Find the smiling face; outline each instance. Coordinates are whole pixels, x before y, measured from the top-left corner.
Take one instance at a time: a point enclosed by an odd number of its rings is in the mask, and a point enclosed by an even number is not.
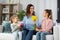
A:
[[[18,17],[17,16],[12,19],[13,23],[17,23],[18,21]]]
[[[30,10],[31,15],[34,11],[34,6],[31,6],[30,9]]]
[[[35,15],[34,9],[34,5],[30,4],[28,4],[26,10],[26,16],[28,17],[34,15]]]
[[[48,18],[48,14],[45,10],[43,13],[43,16],[46,18]]]

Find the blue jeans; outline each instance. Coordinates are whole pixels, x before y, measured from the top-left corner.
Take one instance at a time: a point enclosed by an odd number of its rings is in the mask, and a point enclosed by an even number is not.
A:
[[[52,33],[46,32],[37,32],[36,35],[36,40],[46,40],[46,35],[50,34]]]
[[[32,40],[32,37],[35,31],[33,30],[23,30],[22,39],[23,40]]]

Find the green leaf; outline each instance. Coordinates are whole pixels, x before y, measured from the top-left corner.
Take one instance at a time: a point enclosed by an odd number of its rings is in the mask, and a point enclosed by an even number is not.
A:
[[[24,17],[26,14],[27,13],[23,10],[19,12],[17,12],[17,14],[20,22],[21,21],[22,21]]]

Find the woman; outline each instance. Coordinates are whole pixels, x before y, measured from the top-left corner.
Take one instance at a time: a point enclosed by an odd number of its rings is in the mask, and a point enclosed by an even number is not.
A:
[[[26,11],[26,15],[23,20],[24,26],[23,31],[23,35],[22,40],[32,40],[32,37],[35,31],[34,30],[34,21],[32,20],[32,16],[35,15],[34,12],[34,6],[32,4],[28,4]]]
[[[45,9],[44,12],[44,18],[46,18],[42,21],[42,25],[40,29],[36,28],[36,31],[39,31],[36,33],[37,37],[36,35],[36,40],[46,40],[45,37],[45,35],[53,33],[52,32],[53,22],[52,18],[52,14],[51,10],[47,9]]]

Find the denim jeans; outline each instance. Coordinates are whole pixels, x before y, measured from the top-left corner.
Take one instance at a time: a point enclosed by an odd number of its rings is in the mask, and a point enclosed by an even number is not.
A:
[[[37,32],[36,35],[36,40],[46,40],[46,35],[50,34],[52,33],[46,32]]]
[[[20,31],[16,31],[12,33],[14,35],[15,39],[16,40],[22,40],[22,32]]]
[[[35,31],[33,30],[23,30],[22,40],[32,40],[32,36],[33,36]]]

